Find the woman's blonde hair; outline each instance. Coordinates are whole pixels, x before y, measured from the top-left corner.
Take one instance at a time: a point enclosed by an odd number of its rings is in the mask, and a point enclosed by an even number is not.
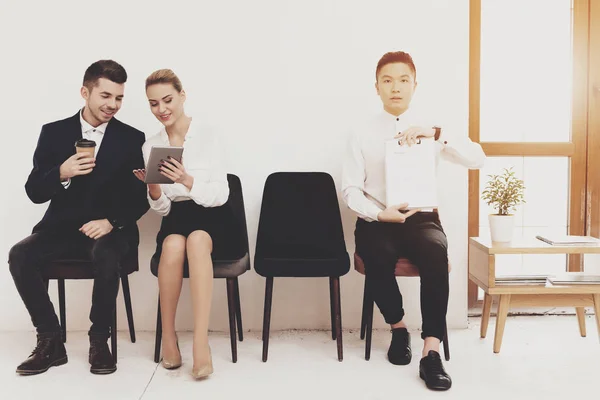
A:
[[[150,86],[156,84],[170,84],[179,92],[183,91],[182,84],[180,80],[174,72],[170,69],[161,69],[154,72],[147,77],[145,84],[146,89]]]

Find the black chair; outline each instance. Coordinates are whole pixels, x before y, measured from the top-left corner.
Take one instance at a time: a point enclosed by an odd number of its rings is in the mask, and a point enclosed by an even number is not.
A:
[[[50,279],[56,279],[58,285],[60,322],[63,342],[66,342],[66,313],[65,290],[65,279],[94,279],[93,269],[90,260],[78,259],[63,259],[49,263],[46,267],[42,269],[42,275],[47,287]],[[129,328],[130,336],[132,343],[136,342],[128,275],[139,270],[138,255],[138,248],[136,245],[124,258],[121,270],[121,281],[123,289],[123,293]],[[117,324],[116,307],[111,328],[111,351],[116,364],[117,358]]]
[[[354,255],[354,265],[356,271],[365,276],[361,324],[360,339],[365,339],[366,334],[365,353],[365,359],[370,361],[373,316],[374,300],[371,291],[371,285],[365,274],[365,267],[364,262],[357,252]],[[419,269],[406,258],[399,258],[395,267],[395,277],[420,277]],[[448,339],[447,325],[444,326],[445,332],[442,342],[446,361],[450,361],[450,353]],[[450,273],[451,267],[449,264],[448,269]]]
[[[237,175],[227,174],[230,191],[229,199],[224,207],[231,206],[237,225],[228,228],[241,235],[241,243],[231,246],[243,248],[235,250],[231,253],[241,255],[225,259],[218,259],[213,256],[213,270],[214,278],[225,278],[227,282],[227,290],[232,360],[236,364],[237,358],[236,321],[239,340],[243,342],[243,334],[238,277],[250,269],[250,260],[247,229],[241,182]],[[160,297],[158,303],[156,334],[154,360],[157,364],[160,360],[160,353],[162,333],[160,306]],[[151,260],[151,272],[158,277],[159,256],[154,255]],[[184,267],[184,278],[190,278],[186,259]]]
[[[273,287],[273,277],[329,277],[330,285],[330,305],[332,332],[332,339],[337,341],[338,360],[343,361],[340,286],[339,278],[348,272],[350,263],[344,240],[339,206],[334,181],[329,174],[321,172],[278,172],[272,174],[267,178],[264,189],[257,238],[255,261],[255,271],[266,279],[266,283],[263,328],[263,362],[267,362]]]

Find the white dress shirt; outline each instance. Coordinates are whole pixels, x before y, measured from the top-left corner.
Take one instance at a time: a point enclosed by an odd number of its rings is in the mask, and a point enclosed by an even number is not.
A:
[[[104,123],[96,127],[91,126],[83,117],[83,108],[80,112],[80,121],[82,132],[82,138],[92,140],[96,143],[95,152],[95,157],[96,157],[100,148],[103,137],[107,127],[108,123]],[[66,190],[70,186],[71,180],[70,177],[67,181],[61,182]]]
[[[359,217],[367,221],[377,221],[379,212],[386,209],[385,161],[385,141],[392,138],[399,133],[412,126],[420,126],[426,128],[430,128],[435,125],[421,123],[415,119],[409,109],[398,117],[384,111],[357,128],[353,129],[343,167],[342,186],[342,196],[349,208],[356,212]],[[437,142],[436,167],[440,156],[471,169],[478,169],[482,167],[486,157],[479,144],[473,142],[464,135],[455,137],[442,126],[441,134]]]
[[[162,194],[157,200],[153,200],[148,193],[149,206],[160,215],[165,216],[169,214],[172,202],[191,200],[204,207],[215,207],[223,205],[229,198],[229,189],[226,170],[223,165],[224,154],[218,137],[214,130],[207,126],[201,125],[192,120],[183,143],[184,150],[182,157],[183,165],[187,173],[195,179],[191,191],[181,183],[167,184],[160,184]],[[142,148],[146,166],[148,170],[148,162],[152,146],[170,146],[169,137],[164,127],[160,132],[147,140]]]

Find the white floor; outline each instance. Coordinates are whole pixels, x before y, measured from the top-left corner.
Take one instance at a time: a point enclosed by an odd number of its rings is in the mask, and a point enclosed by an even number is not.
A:
[[[600,348],[594,316],[587,316],[587,338],[579,337],[577,321],[574,316],[510,317],[507,322],[501,354],[494,354],[492,350],[494,327],[492,318],[486,339],[479,339],[479,318],[471,318],[471,327],[466,330],[455,330],[450,332],[451,361],[444,364],[453,379],[453,388],[447,392],[429,392],[417,375],[421,342],[417,331],[412,332],[414,358],[410,366],[392,366],[385,356],[390,335],[388,331],[374,331],[372,356],[369,362],[364,360],[364,342],[359,340],[357,331],[344,331],[344,362],[337,362],[336,347],[328,332],[277,332],[272,334],[268,363],[261,363],[261,342],[258,332],[246,333],[245,339],[238,347],[239,360],[235,365],[231,361],[228,335],[213,333],[210,339],[215,372],[208,380],[194,381],[190,376],[191,333],[180,333],[180,340],[184,361],[182,369],[167,371],[152,361],[154,332],[139,332],[137,344],[130,343],[127,332],[120,332],[118,372],[107,376],[90,375],[87,360],[88,341],[85,332],[70,332],[67,345],[69,363],[37,376],[19,377],[13,370],[31,351],[35,340],[33,333],[0,332],[0,398],[11,399],[266,399],[414,399],[445,398],[466,399],[478,397],[486,399],[563,399],[576,396],[599,398]]]

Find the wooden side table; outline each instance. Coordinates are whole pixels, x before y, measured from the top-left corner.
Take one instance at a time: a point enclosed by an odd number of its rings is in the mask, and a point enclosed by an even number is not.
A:
[[[481,339],[486,337],[493,295],[499,295],[499,301],[493,350],[495,354],[500,352],[506,320],[510,307],[524,306],[528,307],[547,306],[572,306],[576,308],[581,336],[586,336],[584,306],[593,306],[600,336],[600,284],[584,285],[553,285],[549,283],[542,285],[525,285],[503,284],[496,282],[495,255],[501,254],[600,254],[600,245],[588,246],[561,246],[551,245],[534,238],[526,239],[516,239],[509,243],[496,243],[487,238],[471,237],[469,241],[469,279],[480,287],[485,293],[481,325]]]

